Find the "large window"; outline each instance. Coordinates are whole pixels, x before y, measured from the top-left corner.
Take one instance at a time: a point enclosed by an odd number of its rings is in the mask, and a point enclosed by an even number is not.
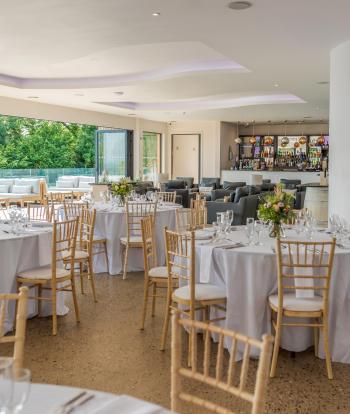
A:
[[[140,166],[140,173],[142,179],[147,180],[156,181],[157,174],[161,172],[161,134],[152,132],[143,132],[140,149],[140,155],[141,159]]]
[[[96,134],[96,170],[97,168],[96,174],[99,181],[104,177],[108,176],[109,179],[116,180],[122,177],[132,177],[132,131],[121,129],[116,130],[98,130]]]

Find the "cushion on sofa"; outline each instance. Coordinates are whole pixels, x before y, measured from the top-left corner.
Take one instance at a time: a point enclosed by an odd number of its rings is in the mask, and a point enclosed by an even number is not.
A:
[[[194,178],[192,177],[176,177],[177,180],[180,180],[185,182],[187,187],[188,188],[192,188],[194,183]]]
[[[10,185],[6,184],[1,184],[0,182],[0,193],[9,193],[10,187]]]
[[[63,182],[64,181],[73,182],[73,185],[68,186],[71,187],[78,187],[79,183],[79,176],[61,176],[60,178],[59,176],[57,181]]]
[[[185,181],[181,180],[169,180],[165,185],[166,190],[172,190],[181,189],[185,189],[186,185]]]
[[[216,189],[220,188],[220,178],[214,177],[203,177],[200,182],[199,187],[212,187],[212,189]]]
[[[79,187],[77,188],[81,189],[79,188],[87,189],[91,189],[91,186],[89,182],[84,182],[80,181],[79,183]]]
[[[84,182],[89,183],[94,183],[95,181],[95,177],[91,176],[80,176],[78,177],[79,179],[79,186],[80,184],[80,183]]]
[[[57,181],[56,183],[56,187],[59,188],[75,188],[74,183],[74,181],[71,181],[65,180],[63,181]]]
[[[17,186],[32,186],[32,192],[36,194],[39,194],[40,192],[40,179],[15,179],[14,185]]]
[[[235,190],[236,188],[246,186],[246,183],[244,182],[232,182],[224,181],[223,184],[223,189],[226,190]]]
[[[17,194],[31,194],[33,189],[32,185],[13,185],[12,189],[12,193]]]

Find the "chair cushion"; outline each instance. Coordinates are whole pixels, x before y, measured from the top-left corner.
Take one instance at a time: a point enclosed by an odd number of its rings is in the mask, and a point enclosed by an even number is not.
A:
[[[168,190],[185,189],[186,185],[186,184],[184,180],[169,180],[165,185],[166,191]]]
[[[0,193],[8,193],[10,188],[10,185],[6,184],[0,184]]]
[[[81,259],[85,259],[89,257],[89,255],[86,251],[80,250],[76,250],[75,253],[75,259],[79,260]],[[70,253],[67,251],[62,253],[62,258],[64,259],[68,259],[70,257]]]
[[[195,298],[197,301],[201,300],[205,300],[222,299],[226,298],[226,292],[224,288],[220,288],[216,286],[209,284],[195,284]],[[172,297],[184,300],[190,300],[190,286],[189,285],[178,288],[174,292]]]
[[[168,276],[168,270],[166,266],[162,266],[160,267],[155,267],[150,269],[148,273],[151,277],[167,278]]]
[[[131,236],[130,238],[130,242],[133,243],[142,243],[142,237],[140,236]],[[121,243],[126,244],[128,240],[128,238],[126,237],[121,237],[120,239]]]
[[[319,296],[315,296],[310,298],[297,298],[294,293],[288,293],[283,295],[283,309],[291,311],[319,311],[323,309],[323,298]],[[278,295],[274,294],[269,296],[269,303],[278,309]]]
[[[245,182],[232,182],[224,181],[223,184],[223,189],[226,190],[236,190],[236,188],[241,187],[247,186]]]
[[[36,194],[39,194],[40,192],[40,183],[41,179],[29,179],[23,178],[25,179],[15,179],[14,186],[30,186],[32,187],[31,191]]]
[[[32,192],[32,185],[13,185],[12,189],[12,193],[17,194],[31,194]]]
[[[73,179],[72,181],[65,180],[63,181],[56,181],[56,187],[59,188],[75,188]]]
[[[22,278],[33,279],[37,279],[50,280],[52,277],[52,273],[51,266],[43,266],[45,267],[41,267],[21,272],[17,275],[17,277]],[[63,268],[57,268],[56,273],[56,275],[57,279],[65,277],[70,275],[70,271]]]

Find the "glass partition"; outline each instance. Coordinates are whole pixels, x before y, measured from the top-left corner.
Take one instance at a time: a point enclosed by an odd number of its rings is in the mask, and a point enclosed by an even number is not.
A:
[[[143,132],[143,134],[140,146],[140,156],[141,160],[140,165],[140,171],[141,179],[145,180],[156,181],[157,174],[161,172],[161,134],[157,133],[149,132]]]
[[[132,144],[133,132],[128,130],[120,129],[114,130],[100,130],[96,131],[96,176],[97,182],[100,182],[107,178],[113,181],[117,181],[122,177],[128,177],[132,178],[133,161],[132,156]]]

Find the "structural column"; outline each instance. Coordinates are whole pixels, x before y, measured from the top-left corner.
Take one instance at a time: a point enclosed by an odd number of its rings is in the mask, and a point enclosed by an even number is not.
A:
[[[350,219],[350,40],[334,48],[331,52],[330,91],[330,121],[329,180],[329,214],[337,214]]]

